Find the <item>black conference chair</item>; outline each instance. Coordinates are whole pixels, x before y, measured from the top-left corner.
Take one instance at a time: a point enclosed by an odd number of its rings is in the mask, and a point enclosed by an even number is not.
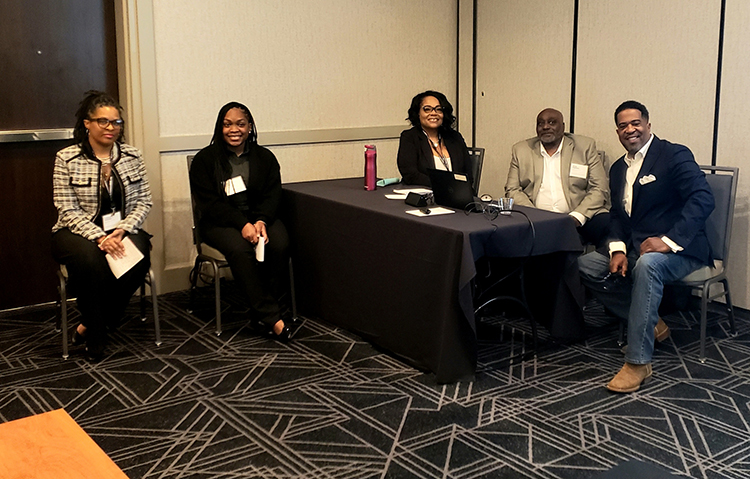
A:
[[[483,165],[485,150],[484,148],[468,148],[469,153],[471,162],[471,170],[473,179],[473,183],[472,185],[475,195],[479,195],[479,189]]]
[[[74,298],[67,298],[68,292],[68,275],[66,267],[61,264],[57,272],[59,283],[58,288],[59,296],[56,320],[56,331],[61,331],[62,335],[63,359],[68,359],[69,355],[68,344],[68,313],[67,309],[68,301]],[[154,320],[155,338],[155,343],[158,347],[162,344],[160,333],[160,327],[158,307],[158,295],[155,278],[153,271],[150,267],[148,272],[140,289],[140,318],[144,323],[147,319],[145,306],[146,288],[147,284],[150,289]]]
[[[221,306],[221,270],[230,267],[225,257],[217,250],[202,242],[199,230],[196,225],[200,222],[200,214],[191,193],[191,206],[193,218],[193,225],[192,229],[194,246],[196,246],[197,254],[194,265],[190,273],[190,281],[191,285],[188,312],[193,313],[194,303],[198,279],[202,277],[203,265],[208,264],[211,270],[209,275],[202,281],[205,283],[214,285],[215,314],[216,328],[215,332],[218,337],[222,333]],[[289,270],[290,291],[292,308],[292,321],[296,322],[298,318],[297,313],[292,261],[290,257],[288,266]],[[195,155],[188,155],[187,159],[188,173]]]
[[[706,221],[706,231],[712,250],[714,266],[704,266],[678,281],[668,284],[688,287],[692,290],[700,293],[701,302],[700,315],[700,347],[699,360],[704,364],[706,360],[705,350],[708,302],[722,297],[726,297],[725,309],[727,314],[732,335],[736,334],[734,314],[726,273],[729,265],[728,261],[739,169],[735,167],[707,166],[699,166],[706,174],[706,179],[713,192],[716,207]],[[620,321],[620,342],[624,343],[625,321]],[[711,294],[711,286],[721,284],[723,289],[715,293]]]
[[[489,306],[500,304],[514,305],[525,318],[529,320],[532,332],[533,348],[532,353],[536,355],[538,348],[538,337],[536,321],[528,302],[525,290],[525,263],[532,255],[534,239],[536,235],[534,225],[525,213],[515,210],[512,214],[522,214],[529,222],[530,232],[532,236],[531,249],[526,257],[518,259],[516,264],[511,264],[510,270],[493,271],[493,261],[488,258],[484,258],[477,262],[478,271],[475,280],[473,302],[475,306],[474,312],[475,318],[479,322]],[[509,359],[526,358],[530,353],[522,353]]]

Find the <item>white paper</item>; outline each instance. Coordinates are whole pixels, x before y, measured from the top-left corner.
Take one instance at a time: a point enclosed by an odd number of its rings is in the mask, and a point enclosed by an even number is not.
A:
[[[385,194],[385,197],[390,200],[405,200],[408,195],[406,194]]]
[[[447,208],[439,207],[431,207],[427,208],[418,209],[410,210],[406,210],[406,213],[416,216],[421,217],[442,215],[455,213],[455,211]],[[429,211],[429,213],[425,213],[423,210]]]
[[[126,236],[121,241],[125,249],[124,255],[119,258],[114,258],[110,253],[105,255],[111,270],[116,278],[119,278],[144,258],[144,256],[134,244],[130,238]]]
[[[413,192],[421,195],[423,194],[427,194],[433,192],[429,189],[425,188],[414,188],[412,189],[395,189],[394,188],[393,193],[398,194],[408,195],[408,193]]]
[[[572,177],[586,179],[588,171],[588,166],[586,165],[571,163],[570,168],[570,176]]]
[[[255,247],[256,259],[259,262],[264,262],[264,260],[265,238],[261,236],[258,237],[258,242]]]

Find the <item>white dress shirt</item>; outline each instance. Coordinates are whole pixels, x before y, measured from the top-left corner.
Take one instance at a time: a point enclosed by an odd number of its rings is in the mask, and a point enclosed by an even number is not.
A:
[[[583,215],[577,212],[571,212],[566,198],[563,189],[561,166],[561,155],[564,139],[564,137],[555,152],[551,155],[548,154],[543,144],[539,144],[544,163],[543,179],[535,200],[535,207],[542,209],[562,213],[568,213],[575,218],[582,225],[586,222],[587,218]]]

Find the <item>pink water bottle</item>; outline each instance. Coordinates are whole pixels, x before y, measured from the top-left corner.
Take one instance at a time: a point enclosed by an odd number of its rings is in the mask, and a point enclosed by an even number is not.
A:
[[[365,150],[364,154],[365,158],[364,177],[364,188],[368,191],[372,191],[376,189],[377,173],[376,157],[377,157],[376,147],[373,145],[365,145]]]

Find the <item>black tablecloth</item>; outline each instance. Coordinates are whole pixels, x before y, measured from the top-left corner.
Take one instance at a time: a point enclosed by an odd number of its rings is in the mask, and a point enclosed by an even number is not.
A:
[[[523,257],[529,254],[532,235],[528,220],[522,214],[502,215],[491,221],[481,214],[458,211],[453,214],[420,218],[404,213],[411,208],[401,200],[388,200],[383,196],[394,187],[381,188],[369,192],[364,190],[361,178],[284,184],[282,217],[290,231],[300,314],[321,318],[341,326],[398,355],[417,367],[434,371],[438,382],[451,382],[472,377],[476,366],[476,337],[470,284],[476,273],[475,261],[484,257]],[[532,255],[545,260],[527,278],[536,284],[527,290],[536,317],[555,337],[574,339],[583,335],[583,321],[580,311],[581,291],[578,286],[576,258],[582,249],[574,224],[568,216],[530,208],[521,208],[533,222],[536,234]]]

